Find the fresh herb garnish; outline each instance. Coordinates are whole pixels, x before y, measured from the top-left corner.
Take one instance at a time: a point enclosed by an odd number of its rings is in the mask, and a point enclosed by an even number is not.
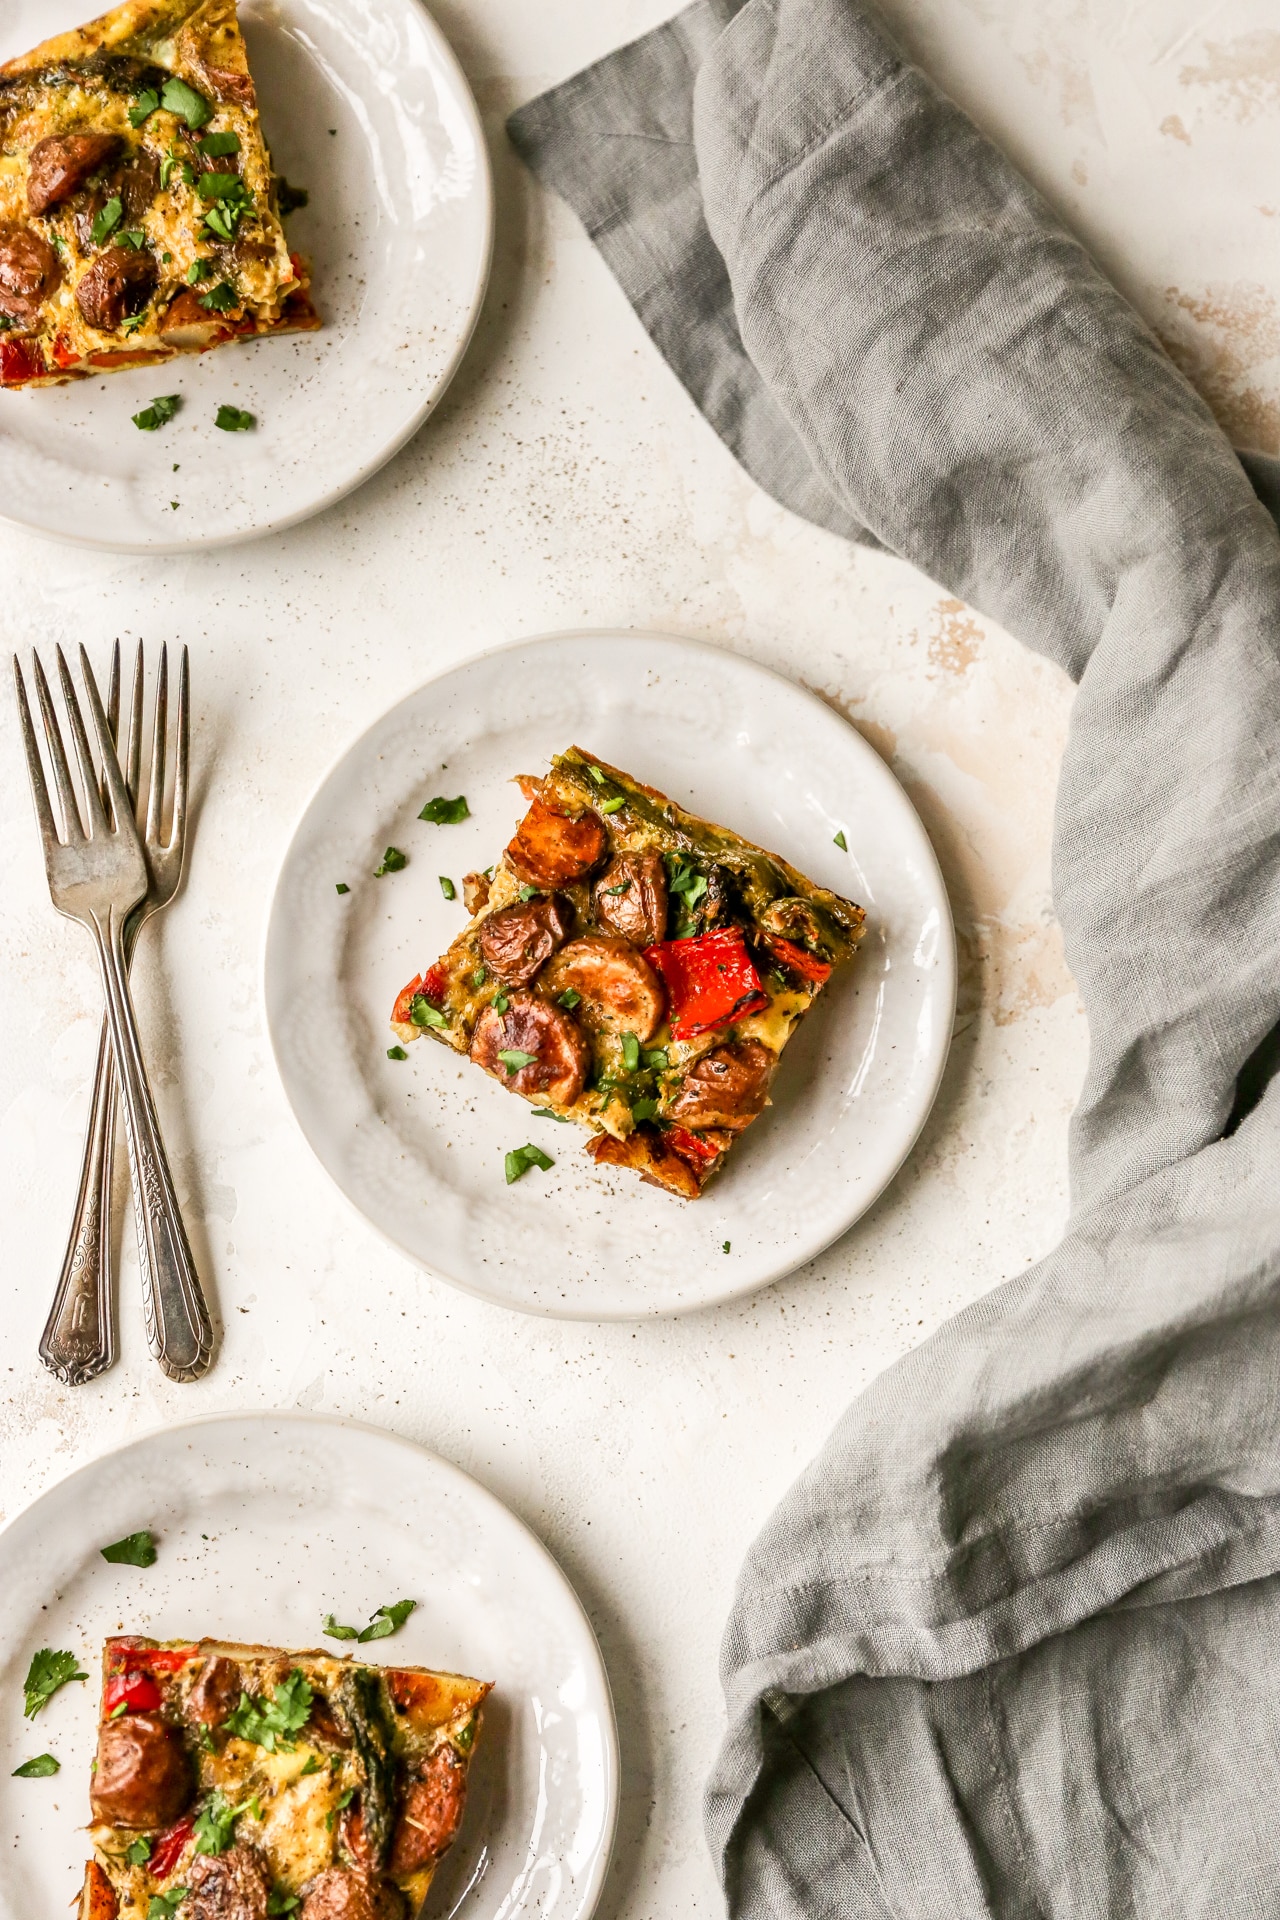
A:
[[[132,416],[133,423],[141,430],[151,432],[165,424],[175,416],[181,404],[181,395],[159,396],[153,399],[149,406]]]
[[[632,1106],[631,1111],[633,1120],[637,1123],[649,1120],[658,1112],[658,1102],[652,1098],[645,1098],[635,1102]]]
[[[293,212],[309,205],[309,192],[304,188],[295,187],[280,175],[275,182],[277,212],[281,218],[286,218]]]
[[[533,1117],[538,1117],[555,1121],[559,1123],[570,1123],[571,1117],[548,1108],[533,1110]]]
[[[625,803],[625,796],[618,795],[603,803],[600,810],[605,816],[613,815],[622,808]]]
[[[76,1657],[69,1651],[42,1649],[33,1656],[24,1684],[24,1717],[33,1717],[62,1686],[74,1681],[86,1681],[89,1675],[79,1669]]]
[[[617,896],[626,894],[631,889],[632,881],[628,879],[618,885],[603,890],[606,896]]]
[[[140,229],[122,230],[118,236],[119,243],[126,244],[135,251],[140,251],[146,246],[146,235],[144,230]]]
[[[120,223],[123,211],[121,198],[113,196],[103,206],[94,218],[91,227],[91,236],[95,245],[101,245]]]
[[[223,280],[207,292],[198,296],[200,305],[208,311],[225,313],[232,310],[240,304],[238,295],[229,282]],[[219,408],[215,423],[229,430],[244,430],[253,425],[253,416],[235,408],[224,405]]]
[[[402,1046],[396,1045],[387,1050],[386,1057],[390,1060],[400,1062],[406,1061],[409,1057],[406,1051]]]
[[[404,1600],[379,1607],[371,1617],[370,1622],[356,1637],[361,1644],[383,1639],[391,1635],[402,1626],[409,1616],[416,1609],[417,1601]]]
[[[417,994],[412,997],[410,1005],[410,1021],[414,1026],[439,1029],[448,1025],[447,1016],[431,1004],[423,994]]]
[[[407,864],[407,856],[401,851],[393,846],[387,846],[381,864],[374,871],[374,877],[381,877],[387,873],[403,870]]]
[[[497,1013],[503,1014],[509,1009],[510,1003],[508,996],[500,990],[495,996],[491,1004]]]
[[[269,1893],[266,1911],[268,1916],[291,1915],[301,1905],[301,1895],[290,1894],[282,1888],[276,1888]]]
[[[60,1764],[54,1756],[48,1753],[34,1757],[15,1768],[12,1777],[21,1778],[40,1778],[52,1776],[60,1771]]]
[[[656,1049],[643,1053],[643,1066],[650,1071],[663,1071],[669,1067],[669,1056],[665,1049]]]
[[[183,1886],[162,1894],[155,1894],[150,1897],[147,1913],[147,1920],[170,1920],[177,1908],[186,1897],[188,1890]]]
[[[167,189],[173,173],[180,163],[179,156],[175,151],[161,158],[160,173],[160,184],[163,189]]]
[[[482,966],[473,972],[470,977],[470,984],[474,990],[481,988],[487,981],[487,970]]]
[[[847,842],[843,829],[834,834],[833,844],[842,850],[848,851]]]
[[[247,1811],[247,1807],[232,1806],[220,1790],[215,1790],[206,1804],[195,1817],[194,1830],[197,1854],[216,1855],[226,1852],[233,1842],[235,1822]]]
[[[526,883],[519,888],[518,897],[521,902],[525,902],[534,897],[539,893],[540,889],[534,885]]]
[[[225,131],[207,135],[197,143],[201,153],[210,158],[216,158],[239,152],[241,148],[240,138],[235,132]]]
[[[220,240],[229,241],[233,239],[241,219],[254,208],[252,197],[238,173],[211,172],[201,175],[195,184],[201,200],[214,203],[206,211],[204,224]]]
[[[459,796],[453,799],[435,797],[425,804],[418,817],[422,820],[435,824],[457,824],[469,817],[469,808],[465,796]]]
[[[686,937],[696,926],[692,910],[708,891],[708,879],[680,854],[670,854],[666,856],[671,894],[676,897],[679,913],[676,938]]]
[[[535,1062],[538,1055],[517,1049],[501,1050],[497,1056],[509,1076],[513,1076],[519,1071]]]
[[[348,1807],[354,1797],[354,1788],[349,1788],[340,1796],[330,1811],[326,1816],[325,1825],[331,1831],[336,1827],[338,1813]]]
[[[637,1037],[634,1033],[628,1032],[621,1035],[621,1041],[623,1060],[626,1071],[633,1074],[638,1068],[640,1063],[640,1045]]]
[[[148,87],[138,94],[133,105],[128,111],[127,117],[131,126],[136,129],[140,128],[150,116],[159,109],[161,103],[159,91]]]
[[[723,1253],[727,1254],[730,1252],[731,1246],[730,1241],[726,1240],[723,1244],[722,1249]]]
[[[112,1708],[107,1716],[108,1720],[115,1720],[121,1718],[128,1709],[127,1701],[122,1701]]]
[[[214,263],[211,259],[200,257],[193,260],[187,271],[186,278],[188,284],[196,285],[213,269]]]
[[[598,784],[603,784],[605,777],[602,769],[596,765],[592,764],[588,766],[588,771],[592,779]]]
[[[307,1777],[323,1770],[321,1761],[316,1753],[312,1752],[308,1756],[306,1762],[300,1771],[298,1778]],[[332,1619],[332,1614],[327,1618]]]
[[[508,1152],[505,1157],[505,1177],[508,1185],[518,1180],[533,1166],[548,1171],[554,1164],[554,1160],[540,1148],[530,1143],[519,1149]]]
[[[152,1851],[152,1842],[147,1836],[139,1836],[127,1847],[124,1858],[129,1865],[143,1865],[150,1859]]]
[[[558,997],[558,1003],[570,1011],[580,1005],[581,995],[575,990],[567,987]]]
[[[212,116],[212,108],[204,97],[180,78],[173,76],[166,81],[161,94],[161,103],[166,109],[185,121],[189,129],[195,131],[206,124]]]
[[[456,885],[450,877],[442,875],[438,876],[440,888],[445,901],[452,901],[456,899]]]
[[[347,895],[350,891],[349,886],[345,883],[336,883],[335,890],[340,895]]]
[[[129,1565],[146,1569],[156,1563],[157,1552],[153,1536],[149,1530],[140,1530],[100,1550],[102,1558],[109,1563]]]
[[[290,1737],[304,1726],[310,1714],[314,1696],[313,1691],[300,1670],[294,1669],[283,1682],[275,1687],[270,1700],[254,1698],[243,1691],[238,1705],[224,1722],[228,1732],[259,1745],[269,1752],[292,1749],[293,1743]]]
[[[145,311],[128,317],[122,322],[121,332],[126,335],[131,335],[140,329],[145,324],[146,316]]]

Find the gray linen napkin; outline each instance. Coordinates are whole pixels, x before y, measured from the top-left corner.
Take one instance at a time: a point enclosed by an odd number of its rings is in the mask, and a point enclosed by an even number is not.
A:
[[[1091,1063],[1072,1133],[1072,1220],[1056,1252],[955,1319],[864,1392],[764,1530],[744,1569],[723,1652],[729,1726],[708,1795],[708,1830],[735,1916],[1234,1917],[1280,1914],[1280,1468],[1280,1087],[1271,1078],[1280,1008],[1280,543],[1277,463],[1238,456],[1150,334],[1048,207],[852,0],[702,0],[675,21],[518,112],[510,133],[532,166],[575,206],[664,354],[745,467],[776,497],[820,524],[903,555],[1079,680],[1054,832],[1054,899],[1090,1021]]]

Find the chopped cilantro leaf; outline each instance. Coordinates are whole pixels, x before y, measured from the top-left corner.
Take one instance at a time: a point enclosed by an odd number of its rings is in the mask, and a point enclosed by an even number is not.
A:
[[[731,1246],[730,1241],[726,1240],[723,1244],[722,1249],[723,1253],[727,1254],[730,1252]]]
[[[326,1636],[341,1640],[357,1640],[359,1633],[358,1628],[338,1623],[334,1615],[331,1611],[324,1618],[322,1631]]]
[[[398,1045],[388,1048],[386,1057],[390,1060],[397,1061],[406,1061],[408,1057],[406,1050],[402,1047]]]
[[[21,1778],[40,1778],[52,1776],[60,1771],[60,1764],[54,1756],[48,1753],[34,1757],[15,1768],[12,1777]]]
[[[519,888],[518,897],[522,902],[526,902],[537,895],[540,890],[536,886],[526,883]]]
[[[186,1897],[188,1890],[184,1887],[170,1889],[167,1893],[151,1895],[145,1920],[170,1920],[177,1908]]]
[[[418,817],[433,824],[455,824],[460,823],[469,817],[469,808],[465,796],[459,796],[453,799],[438,797],[428,800]]]
[[[300,1670],[294,1669],[284,1681],[275,1687],[270,1699],[255,1698],[242,1691],[239,1703],[225,1721],[226,1730],[236,1736],[262,1746],[267,1751],[290,1750],[294,1744],[290,1737],[304,1726],[310,1714],[314,1696],[313,1691]]]
[[[232,1806],[220,1790],[215,1790],[206,1804],[197,1814],[193,1823],[197,1854],[216,1855],[226,1852],[233,1842],[235,1823],[248,1808]]]
[[[100,1550],[102,1558],[109,1563],[129,1565],[146,1569],[156,1563],[157,1552],[153,1536],[149,1530],[140,1530]]]
[[[621,1037],[623,1060],[627,1072],[632,1073],[636,1071],[640,1062],[640,1048],[638,1038],[634,1033],[626,1032]]]
[[[24,1684],[24,1717],[33,1717],[62,1686],[74,1681],[86,1681],[89,1675],[79,1669],[76,1658],[72,1653],[61,1650],[43,1649],[34,1654]]]
[[[144,230],[140,229],[121,230],[118,237],[120,244],[126,244],[135,251],[140,251],[146,246],[146,235]]]
[[[207,258],[196,258],[192,262],[187,272],[186,277],[187,282],[193,285],[199,283],[212,270],[214,262]]]
[[[323,1770],[321,1761],[316,1753],[312,1752],[308,1756],[306,1762],[301,1770],[299,1777],[307,1777]]]
[[[178,77],[172,76],[166,82],[161,93],[161,103],[166,109],[185,121],[186,125],[194,131],[205,125],[212,116],[212,109],[208,101],[199,93]]]
[[[269,1895],[266,1910],[268,1916],[288,1915],[294,1913],[301,1904],[301,1896],[289,1893],[281,1888],[275,1888]]]
[[[244,183],[239,174],[234,172],[210,172],[200,176],[197,183],[198,194],[203,200],[236,202],[249,197]]]
[[[143,1865],[149,1860],[152,1852],[152,1841],[144,1835],[139,1835],[126,1850],[125,1859],[129,1865]]]
[[[570,1123],[570,1116],[558,1113],[551,1108],[533,1109],[533,1117],[538,1117],[555,1121],[559,1123]]]
[[[631,1109],[633,1120],[638,1123],[652,1119],[657,1112],[658,1102],[652,1098],[646,1098],[635,1102]]]
[[[224,431],[237,432],[251,431],[256,426],[256,418],[251,412],[223,404],[218,407],[214,425]],[[213,301],[214,295],[223,289],[214,289],[214,294],[201,297],[201,304],[208,305]]]
[[[833,844],[842,850],[848,851],[847,841],[843,830],[839,830],[834,837]]]
[[[432,1005],[424,995],[418,993],[412,997],[410,1005],[410,1021],[414,1026],[439,1029],[448,1026],[447,1016]]]
[[[508,1152],[505,1157],[505,1177],[508,1185],[518,1180],[533,1166],[548,1171],[554,1164],[553,1159],[541,1149],[531,1143],[519,1149]]]
[[[159,109],[161,103],[159,91],[149,87],[138,94],[133,105],[128,111],[128,119],[132,127],[136,129],[140,128],[151,115]]]
[[[358,1640],[362,1644],[387,1638],[396,1631],[416,1608],[417,1603],[411,1599],[379,1607],[371,1617],[370,1624],[359,1633]]]
[[[101,245],[120,223],[123,211],[121,199],[117,196],[113,196],[103,206],[94,218],[91,227],[91,236],[95,245]]]
[[[446,901],[452,901],[456,899],[456,885],[450,877],[442,875],[438,877],[442,895]]]
[[[407,864],[407,856],[401,851],[393,846],[387,846],[381,864],[374,871],[374,877],[380,877],[389,872],[396,872],[404,869]]]
[[[487,970],[482,966],[473,972],[470,977],[470,985],[475,989],[481,988],[487,981]]]
[[[179,164],[179,157],[175,152],[162,157],[160,168],[160,183],[163,190],[168,188],[173,173]]]
[[[570,1011],[580,1004],[581,996],[575,989],[567,988],[558,997],[558,1003]]]
[[[154,431],[172,419],[181,405],[181,395],[171,395],[155,397],[148,406],[132,417],[133,423],[142,431]]]
[[[145,311],[125,318],[121,326],[121,332],[127,335],[131,335],[142,327],[145,322],[146,316]]]
[[[625,803],[625,796],[618,795],[601,804],[601,812],[606,816],[614,814],[622,808]]]
[[[228,131],[207,135],[197,143],[201,153],[210,158],[215,158],[239,152],[241,148],[241,141],[236,133]]]
[[[510,1003],[507,995],[499,990],[492,1002],[493,1009],[500,1014],[505,1013],[509,1008]]]
[[[327,1815],[325,1823],[327,1828],[332,1831],[336,1824],[338,1813],[350,1805],[354,1797],[354,1788],[349,1788],[338,1798],[333,1807]]]
[[[198,296],[199,302],[207,311],[224,313],[232,310],[240,304],[238,295],[229,282],[223,280],[207,292]],[[233,417],[236,422],[243,420],[246,426],[254,424],[252,415],[242,413],[237,409],[223,405],[219,409],[215,424],[223,425],[223,413]],[[245,430],[244,426],[232,425],[228,430]]]
[[[345,883],[336,883],[335,890],[340,895],[347,895],[350,891],[349,886]]]
[[[517,1049],[501,1050],[497,1056],[509,1076],[513,1076],[519,1071],[536,1061],[538,1055]]]
[[[665,1049],[656,1049],[643,1053],[643,1064],[646,1069],[652,1071],[659,1071],[666,1070],[669,1065],[669,1058]]]

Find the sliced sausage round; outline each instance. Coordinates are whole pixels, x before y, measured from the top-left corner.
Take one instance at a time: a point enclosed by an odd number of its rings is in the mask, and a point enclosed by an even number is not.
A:
[[[445,1744],[432,1751],[408,1786],[392,1845],[388,1871],[397,1877],[410,1875],[438,1860],[451,1845],[461,1825],[466,1801],[466,1767],[451,1745]]]
[[[525,986],[551,956],[562,946],[572,930],[572,910],[569,903],[556,895],[544,895],[497,910],[482,923],[479,938],[481,954],[488,970],[506,985]]]
[[[95,1769],[90,1794],[93,1819],[126,1828],[152,1830],[172,1825],[187,1808],[195,1792],[192,1771],[178,1730],[156,1715],[129,1713],[100,1726]]]
[[[121,144],[120,136],[104,133],[52,135],[37,143],[30,153],[27,186],[27,202],[30,213],[38,215],[63,202],[81,187],[90,175],[118,152]]]
[[[76,290],[76,304],[88,325],[106,332],[116,331],[125,319],[140,311],[154,292],[158,278],[155,262],[148,251],[117,245],[102,254],[81,280]]]
[[[591,811],[573,818],[553,810],[537,795],[506,850],[507,864],[521,881],[542,889],[556,889],[584,877],[597,866],[605,854],[607,842],[603,821]]]
[[[46,297],[60,283],[61,269],[56,252],[40,235],[24,227],[0,227],[0,314],[22,326],[34,326]]]
[[[593,886],[593,904],[597,918],[612,932],[640,947],[656,944],[665,938],[669,898],[666,868],[661,856],[655,853],[621,853],[611,860]]]
[[[471,1059],[510,1090],[526,1097],[547,1099],[568,1106],[581,1094],[591,1062],[590,1044],[573,1017],[524,990],[512,995],[506,1012],[500,1014],[489,1005],[477,1021],[470,1049]]]
[[[266,1861],[256,1849],[244,1844],[237,1844],[219,1855],[197,1854],[187,1873],[188,1903],[183,1911],[188,1920],[267,1920],[271,1887],[271,1875]]]
[[[334,1867],[326,1870],[308,1884],[296,1920],[401,1920],[405,1912],[404,1898],[394,1886],[354,1869]]]
[[[740,1131],[762,1112],[767,1104],[768,1088],[778,1057],[761,1043],[752,1039],[721,1045],[702,1057],[691,1067],[669,1105],[664,1116],[689,1128],[701,1129],[719,1127]]]
[[[186,1717],[189,1721],[210,1727],[220,1726],[238,1703],[243,1687],[243,1677],[237,1663],[224,1656],[212,1656],[206,1663],[191,1689],[186,1702]]]
[[[581,998],[575,1012],[590,1029],[616,1034],[633,1033],[641,1045],[647,1045],[661,1025],[665,1014],[665,991],[661,980],[649,962],[626,941],[612,936],[589,935],[568,943],[547,967],[539,984],[554,998],[570,990]]]

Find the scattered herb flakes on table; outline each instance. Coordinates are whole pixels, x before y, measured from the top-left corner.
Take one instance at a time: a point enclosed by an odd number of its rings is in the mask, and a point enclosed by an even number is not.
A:
[[[700,818],[619,770],[574,747],[556,758],[544,780],[521,782],[531,802],[499,864],[463,882],[472,919],[441,958],[405,986],[392,1009],[392,1030],[405,1046],[427,1032],[532,1104],[538,1115],[585,1125],[596,1163],[628,1167],[680,1198],[695,1199],[744,1131],[769,1104],[769,1089],[785,1045],[836,968],[851,959],[864,928],[863,910],[735,833]],[[508,1183],[549,1158],[531,1145],[506,1154]]]

